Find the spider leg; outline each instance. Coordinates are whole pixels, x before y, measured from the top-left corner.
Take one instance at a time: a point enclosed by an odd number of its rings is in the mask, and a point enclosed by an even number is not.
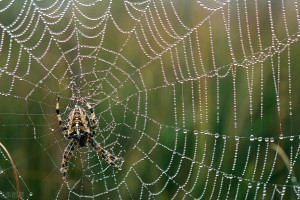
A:
[[[89,140],[90,143],[94,148],[97,153],[110,165],[117,168],[120,168],[123,162],[123,159],[112,154],[108,151],[103,148],[94,138],[90,137]]]
[[[77,148],[77,141],[74,139],[72,139],[65,149],[63,155],[63,159],[62,161],[61,168],[60,170],[63,175],[63,178],[66,182],[66,176],[68,169],[68,162],[71,158],[73,155],[73,153],[76,146]]]
[[[92,128],[96,128],[98,124],[97,120],[96,119],[94,108],[87,102],[85,100],[86,105],[89,110],[91,114],[90,116],[91,120],[91,126]]]
[[[60,129],[64,131],[68,129],[67,125],[63,125],[62,123],[62,119],[60,114],[59,105],[59,99],[61,98],[57,97],[56,110],[56,111],[58,122]]]
[[[84,100],[84,101],[86,104],[86,105],[90,112],[91,113],[90,118],[91,122],[90,120],[91,126],[90,125],[91,130],[91,135],[93,138],[96,134],[96,131],[93,129],[97,128],[98,124],[98,120],[96,118],[94,109],[88,102]]]

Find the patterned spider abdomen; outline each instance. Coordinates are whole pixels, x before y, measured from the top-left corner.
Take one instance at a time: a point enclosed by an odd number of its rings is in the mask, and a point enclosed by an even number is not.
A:
[[[86,146],[86,145],[88,138],[89,137],[87,137],[90,132],[90,121],[84,109],[78,106],[74,106],[76,107],[71,111],[69,116],[68,131],[68,137],[77,139],[79,143],[79,146],[82,147]]]

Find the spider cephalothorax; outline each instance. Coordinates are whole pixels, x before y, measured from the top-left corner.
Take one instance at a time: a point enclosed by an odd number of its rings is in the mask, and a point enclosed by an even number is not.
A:
[[[63,177],[65,180],[68,167],[68,162],[73,154],[73,152],[75,149],[87,146],[87,143],[90,143],[97,153],[109,164],[114,167],[120,168],[122,163],[122,159],[112,154],[106,150],[102,148],[100,144],[93,138],[96,134],[95,129],[99,126],[95,116],[94,109],[90,105],[90,104],[86,102],[86,105],[90,112],[90,116],[87,115],[85,110],[81,107],[77,105],[72,109],[69,115],[66,123],[64,125],[59,111],[59,96],[57,99],[56,109],[57,117],[60,128],[64,131],[64,136],[68,139],[72,139],[68,145],[64,150],[63,159],[61,166],[61,172],[63,173]]]

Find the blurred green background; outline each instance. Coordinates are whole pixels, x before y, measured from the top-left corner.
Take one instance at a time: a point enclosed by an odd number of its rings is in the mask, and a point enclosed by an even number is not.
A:
[[[296,199],[299,194],[299,158],[299,69],[299,1],[232,1],[225,3],[205,1],[90,1],[8,1],[2,0],[0,7],[0,142],[5,145],[13,158],[20,176],[21,194],[24,199],[185,199],[199,198],[206,199],[268,199],[273,198]],[[100,123],[96,140],[103,146],[115,154],[124,158],[124,163],[120,171],[111,168],[97,156],[91,147],[80,149],[71,160],[68,175],[68,183],[63,182],[60,168],[63,152],[69,141],[64,138],[58,126],[55,111],[56,97],[61,95],[61,111],[63,119],[67,119],[72,108],[84,98],[93,105]],[[16,190],[11,167],[6,155],[0,150],[0,198],[15,198]]]

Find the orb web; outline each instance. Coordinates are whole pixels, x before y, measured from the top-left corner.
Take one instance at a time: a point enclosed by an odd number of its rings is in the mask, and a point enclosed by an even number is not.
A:
[[[0,5],[0,139],[10,152],[15,162],[21,182],[21,199],[44,197],[55,199],[80,199],[85,198],[104,199],[222,199],[299,198],[300,187],[298,182],[299,154],[299,102],[298,63],[300,18],[298,1],[249,1],[245,0],[217,1],[194,0],[182,1],[145,0],[133,1],[96,0],[52,1],[27,0],[23,1],[1,0]],[[63,181],[60,171],[63,153],[69,141],[65,139],[59,128],[55,112],[56,97],[61,97],[60,110],[64,121],[76,104],[88,110],[82,102],[83,98],[94,107],[99,124],[96,139],[103,147],[125,160],[120,170],[111,167],[89,146],[76,150],[69,164],[67,182]],[[0,197],[6,199],[15,198],[16,192],[11,167],[5,154],[0,150],[0,176],[1,182]]]

